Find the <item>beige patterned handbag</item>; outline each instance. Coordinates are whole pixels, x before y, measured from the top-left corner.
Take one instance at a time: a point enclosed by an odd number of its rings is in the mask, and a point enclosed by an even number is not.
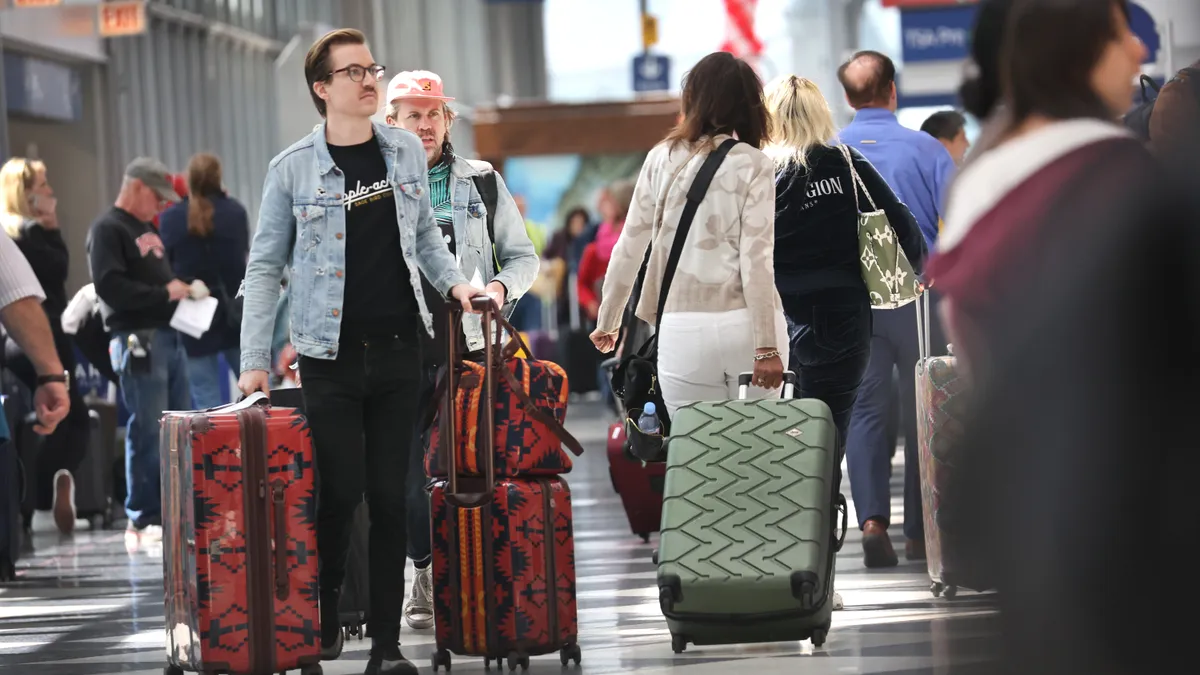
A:
[[[858,234],[862,277],[868,289],[873,309],[895,309],[911,303],[918,299],[925,289],[914,271],[885,212],[877,208],[871,194],[855,169],[849,147],[839,144],[840,149],[848,164],[854,185],[855,204],[858,215]],[[871,210],[864,213],[859,204],[859,190],[866,196]]]

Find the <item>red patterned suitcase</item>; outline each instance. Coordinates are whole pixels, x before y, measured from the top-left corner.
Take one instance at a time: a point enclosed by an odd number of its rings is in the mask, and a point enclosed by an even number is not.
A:
[[[611,425],[608,433],[607,450],[610,477],[614,489],[621,498],[632,532],[648,543],[651,533],[659,532],[663,499],[663,487],[666,471],[666,463],[645,463],[630,456],[625,449],[626,433],[624,424],[619,422]]]
[[[264,407],[259,393],[241,403],[205,411],[166,413],[162,419],[160,440],[168,674],[190,672],[266,675],[296,670],[306,675],[321,673],[315,517],[314,455],[306,418],[294,409]]]
[[[490,396],[492,410],[486,410],[484,387],[485,365],[462,359],[455,353],[457,346],[452,344],[448,364],[455,364],[455,423],[460,432],[455,445],[458,471],[464,475],[480,475],[484,463],[482,429],[494,429],[490,442],[495,454],[489,459],[498,477],[551,476],[568,473],[573,465],[568,450],[576,455],[583,453],[582,446],[564,429],[569,391],[566,375],[560,366],[552,362],[518,358],[514,355],[522,349],[527,355],[531,351],[518,332],[497,312],[491,313],[488,300],[479,304],[484,313],[485,332],[497,323],[514,338],[506,348],[494,347],[498,378]],[[432,477],[447,477],[450,471],[439,453],[428,453],[426,460],[427,473]],[[448,334],[455,335],[461,331],[461,312],[460,308],[450,316]],[[434,425],[429,447],[439,447],[440,425]],[[441,398],[447,387],[444,374],[434,397]],[[484,422],[484,413],[491,414],[494,424]]]
[[[485,657],[485,665],[507,659],[509,669],[528,668],[530,656],[559,652],[561,663],[582,660],[577,638],[576,584],[570,491],[565,481],[557,477],[495,478],[493,435],[480,434],[479,470],[473,473],[460,472],[457,460],[457,415],[447,414],[457,398],[458,370],[451,370],[441,398],[438,418],[439,444],[431,443],[430,454],[440,454],[448,471],[447,479],[436,482],[431,491],[431,507],[435,630],[437,650],[432,658],[434,670],[451,668],[451,653]],[[492,344],[486,351],[481,392],[492,392],[500,346]],[[482,405],[478,428],[493,428],[495,406]],[[495,312],[493,304],[484,315],[485,335],[490,333],[489,317]],[[462,313],[452,310],[450,325],[453,330]]]

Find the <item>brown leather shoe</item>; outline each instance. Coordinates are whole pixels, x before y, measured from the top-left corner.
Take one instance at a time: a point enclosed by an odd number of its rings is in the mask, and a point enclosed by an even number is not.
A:
[[[924,538],[918,540],[910,539],[906,541],[906,559],[909,561],[922,561],[926,560],[926,548]]]
[[[864,563],[867,568],[877,568],[890,567],[898,565],[898,558],[888,534],[886,526],[876,520],[868,520],[863,527],[863,537],[862,544],[864,552]]]

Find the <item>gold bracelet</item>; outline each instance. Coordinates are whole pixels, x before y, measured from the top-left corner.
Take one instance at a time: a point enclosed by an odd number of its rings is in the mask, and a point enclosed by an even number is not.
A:
[[[760,354],[757,354],[753,357],[755,362],[762,361],[781,356],[781,353],[777,350],[774,350]]]

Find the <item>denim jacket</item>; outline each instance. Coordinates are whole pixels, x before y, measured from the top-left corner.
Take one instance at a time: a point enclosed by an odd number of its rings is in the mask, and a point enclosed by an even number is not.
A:
[[[300,355],[330,360],[337,358],[344,287],[345,241],[345,211],[342,207],[345,179],[329,154],[323,122],[311,133],[274,158],[268,167],[255,235],[252,242],[243,285],[244,307],[241,334],[241,370],[270,370],[271,349],[275,312],[284,265],[290,265],[290,318],[292,343]],[[374,131],[386,163],[390,182],[396,194],[396,210],[403,256],[426,331],[432,336],[432,319],[421,289],[421,272],[438,291],[447,295],[453,286],[468,283],[446,245],[431,212],[425,152],[417,136],[405,130],[375,123]]]
[[[486,208],[472,178],[492,170],[491,164],[456,157],[451,166],[451,201],[453,205],[454,234],[460,269],[465,276],[482,287],[493,281],[500,281],[507,290],[506,303],[508,307],[527,292],[537,278],[540,262],[525,227],[525,223],[501,176],[496,172],[497,190],[496,214],[494,219],[495,255],[501,270],[496,275],[491,242],[488,236],[486,224]],[[475,351],[484,347],[481,317],[469,314],[464,321],[464,329],[468,350]]]

